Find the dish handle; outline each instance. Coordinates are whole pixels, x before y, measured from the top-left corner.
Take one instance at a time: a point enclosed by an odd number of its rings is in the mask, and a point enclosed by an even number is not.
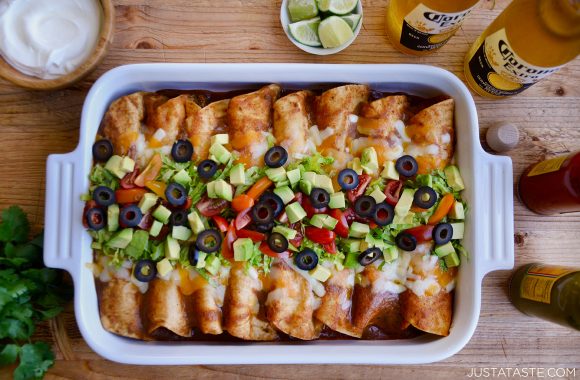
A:
[[[77,209],[83,207],[77,187],[84,182],[78,177],[81,170],[82,158],[78,151],[66,154],[54,154],[49,156],[47,161],[44,241],[44,262],[46,266],[67,270],[73,277],[78,265],[73,265],[79,260],[80,244],[82,234],[77,227],[82,226],[77,219]]]
[[[480,167],[477,168],[477,175],[480,179],[483,189],[481,194],[478,212],[484,216],[480,224],[479,241],[482,247],[483,256],[478,258],[482,260],[477,267],[482,268],[481,275],[482,279],[488,273],[497,270],[508,270],[514,267],[514,221],[513,198],[513,175],[512,162],[509,157],[492,155],[485,153]]]

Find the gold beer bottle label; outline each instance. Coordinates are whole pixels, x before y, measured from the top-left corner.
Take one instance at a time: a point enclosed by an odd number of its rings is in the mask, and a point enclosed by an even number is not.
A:
[[[407,48],[418,51],[427,51],[437,49],[444,45],[454,34],[456,30],[460,27],[465,18],[475,6],[463,11],[454,13],[445,13],[436,11],[428,7],[420,2],[415,8],[404,17],[400,39],[400,43]]]
[[[527,62],[518,55],[510,45],[504,28],[503,28],[486,37],[469,62],[469,68],[472,76],[475,81],[484,91],[497,96],[508,96],[518,94],[545,77],[559,70],[563,66],[553,67],[543,67],[535,66]]]

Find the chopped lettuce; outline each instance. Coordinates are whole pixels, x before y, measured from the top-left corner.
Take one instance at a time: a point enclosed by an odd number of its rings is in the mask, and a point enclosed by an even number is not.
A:
[[[92,191],[98,186],[105,186],[115,190],[119,187],[119,179],[113,174],[106,169],[100,164],[95,164],[90,173],[89,178],[91,185],[90,191],[90,195],[92,195]]]
[[[298,161],[293,163],[288,166],[287,170],[289,171],[300,167],[301,173],[305,172],[310,171],[325,175],[329,174],[327,170],[323,167],[330,165],[334,163],[334,157],[326,157],[320,154],[321,153],[317,153]]]

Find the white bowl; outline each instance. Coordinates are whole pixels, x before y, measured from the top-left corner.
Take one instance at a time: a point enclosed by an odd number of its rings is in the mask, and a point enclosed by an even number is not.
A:
[[[285,33],[289,40],[297,47],[306,52],[317,55],[329,55],[337,53],[345,49],[352,44],[358,35],[363,25],[363,13],[362,0],[359,0],[355,9],[352,13],[361,15],[361,18],[356,28],[355,28],[353,36],[346,42],[342,45],[338,47],[332,48],[314,47],[302,44],[295,40],[290,33],[288,26],[291,22],[287,6],[289,0],[283,0],[282,3],[280,13],[280,20]]]
[[[511,160],[507,157],[487,154],[480,145],[477,113],[473,99],[465,85],[452,73],[435,67],[422,65],[346,65],[312,64],[169,64],[158,63],[122,66],[109,71],[96,81],[86,97],[82,113],[79,146],[71,153],[50,155],[47,162],[44,250],[44,261],[47,266],[65,269],[71,274],[74,284],[76,321],[84,338],[92,349],[106,358],[118,362],[134,364],[271,364],[275,363],[404,364],[428,363],[444,359],[461,350],[470,339],[476,327],[480,312],[482,279],[487,273],[500,269],[511,269],[514,263],[513,218],[513,181]],[[356,340],[322,340],[310,342],[169,342],[165,341],[147,342],[120,337],[105,330],[100,322],[97,295],[93,275],[87,264],[92,262],[91,237],[81,223],[84,205],[81,196],[88,190],[92,158],[91,150],[102,118],[110,103],[120,96],[138,91],[205,89],[216,91],[224,91],[252,88],[263,83],[278,83],[287,88],[320,88],[320,84],[349,83],[366,83],[376,90],[393,92],[400,91],[427,97],[445,94],[455,99],[456,156],[466,187],[462,195],[471,208],[466,220],[464,245],[470,256],[459,268],[450,336],[442,337],[425,335],[412,339],[374,341]]]

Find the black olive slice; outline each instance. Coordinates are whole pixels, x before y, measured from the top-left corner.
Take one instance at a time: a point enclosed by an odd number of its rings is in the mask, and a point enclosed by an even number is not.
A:
[[[373,215],[376,207],[376,201],[373,197],[369,196],[360,196],[355,202],[354,207],[356,214],[362,217],[369,217]]]
[[[309,196],[312,206],[316,209],[320,209],[328,206],[328,205],[330,201],[330,194],[325,190],[321,188],[313,188]]]
[[[400,233],[399,233],[395,239],[395,241],[398,247],[403,250],[408,251],[412,251],[416,249],[417,243],[417,239],[412,235],[408,233],[402,232]]]
[[[271,250],[277,253],[281,253],[286,251],[287,250],[289,245],[288,241],[285,236],[280,233],[276,232],[270,234],[267,241],[269,246]]]
[[[393,206],[385,202],[381,202],[381,203],[377,205],[375,209],[373,214],[373,218],[376,224],[380,226],[385,226],[392,223],[395,214]]]
[[[191,161],[194,150],[192,143],[188,140],[176,140],[172,147],[171,154],[175,162],[182,163]]]
[[[318,264],[319,259],[316,253],[311,249],[305,249],[298,253],[294,256],[294,260],[295,264],[299,269],[308,271],[314,269]]]
[[[432,236],[434,241],[436,245],[442,245],[448,243],[451,239],[453,235],[453,226],[449,223],[438,223],[434,228],[432,232]]]
[[[395,166],[396,169],[399,174],[405,177],[412,177],[417,173],[418,169],[418,164],[416,159],[409,155],[405,155],[397,159]]]
[[[346,191],[354,189],[358,186],[359,182],[359,177],[357,173],[352,169],[344,169],[339,172],[338,178],[338,183],[342,190],[346,190]]]
[[[373,247],[366,250],[359,255],[358,258],[359,263],[363,266],[366,266],[374,262],[380,258],[383,254],[381,250],[377,247]]]
[[[217,230],[213,229],[209,229],[203,231],[198,234],[196,241],[196,247],[201,251],[208,253],[212,253],[217,251],[220,249],[222,238],[220,234]]]
[[[199,176],[203,179],[211,179],[217,171],[218,169],[218,163],[212,160],[207,159],[200,162],[197,167],[198,172]]]
[[[283,166],[286,162],[288,158],[288,154],[285,148],[278,146],[274,146],[267,151],[264,157],[264,161],[267,166],[271,168],[277,168]]]
[[[111,188],[104,186],[97,186],[93,191],[93,199],[99,206],[106,207],[111,205],[116,202],[116,198],[115,193]]]
[[[134,276],[138,281],[143,282],[150,282],[155,278],[157,274],[157,270],[155,262],[151,260],[143,259],[145,260],[139,260],[135,265],[133,271]]]
[[[122,227],[127,228],[137,227],[141,221],[143,215],[142,214],[141,210],[138,206],[134,205],[127,205],[120,210],[119,218],[119,222]]]
[[[171,205],[176,206],[181,206],[185,204],[187,200],[188,195],[186,189],[181,185],[172,181],[167,187],[165,191],[165,195],[167,200]]]
[[[108,161],[111,156],[112,158],[113,152],[113,147],[110,141],[106,139],[102,139],[95,142],[92,147],[92,153],[94,160],[100,162],[104,162]]]
[[[85,214],[85,215],[89,228],[96,231],[102,229],[106,226],[107,222],[106,215],[104,211],[100,208],[90,208]]]
[[[413,203],[419,208],[428,209],[432,207],[436,203],[437,199],[437,193],[430,187],[426,186],[422,186],[415,191]]]

